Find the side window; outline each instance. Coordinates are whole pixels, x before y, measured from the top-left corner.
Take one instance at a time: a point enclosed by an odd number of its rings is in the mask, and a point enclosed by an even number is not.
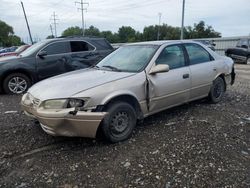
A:
[[[181,47],[177,45],[171,45],[173,46],[169,46],[164,49],[163,50],[159,56],[156,61],[156,64],[168,64],[171,71],[171,69],[179,68],[185,66],[185,60],[183,51]]]
[[[212,59],[210,55],[204,48],[197,44],[185,44],[185,47],[187,51],[189,57],[190,63],[190,65],[194,65],[197,64],[211,61]]]
[[[68,53],[70,52],[67,44],[69,43],[66,42],[55,42],[57,43],[53,43],[49,45],[45,48],[42,50],[45,51],[47,52],[47,55],[53,55],[57,54]]]
[[[243,45],[248,47],[248,40],[246,39],[244,40],[242,40],[241,46],[243,46]]]
[[[94,50],[94,47],[88,43],[87,42],[79,41],[71,41],[70,44],[72,53],[73,52],[77,52],[90,51]]]

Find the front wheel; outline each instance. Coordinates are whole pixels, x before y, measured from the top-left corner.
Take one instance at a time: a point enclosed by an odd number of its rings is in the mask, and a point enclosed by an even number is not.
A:
[[[3,86],[4,92],[7,94],[21,94],[25,92],[31,85],[31,80],[25,75],[21,73],[14,73],[9,75],[4,79]]]
[[[107,140],[113,143],[119,142],[128,139],[132,134],[134,128],[136,124],[136,113],[134,109],[130,104],[123,102],[115,102],[117,103],[112,103],[108,106],[107,110],[108,114],[105,117],[102,123],[102,130]]]
[[[210,90],[209,95],[210,101],[213,103],[217,103],[221,101],[223,96],[225,92],[225,84],[224,80],[220,77],[217,77],[213,82],[213,84]]]
[[[247,57],[246,62],[247,65],[250,65],[250,57]]]

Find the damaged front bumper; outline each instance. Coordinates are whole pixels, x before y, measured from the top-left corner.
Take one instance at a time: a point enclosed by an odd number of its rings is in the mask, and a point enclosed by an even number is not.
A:
[[[77,111],[76,113],[72,113],[73,109],[71,108],[55,110],[40,108],[36,108],[32,106],[25,105],[22,101],[21,103],[22,108],[27,115],[34,118],[38,120],[43,130],[47,133],[54,136],[59,136],[82,137],[86,137],[95,138],[97,130],[100,124],[106,113],[104,112],[91,112]]]

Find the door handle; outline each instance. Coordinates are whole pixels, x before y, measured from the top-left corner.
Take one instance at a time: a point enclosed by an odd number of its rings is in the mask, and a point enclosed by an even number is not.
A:
[[[213,71],[217,71],[216,66],[215,68],[214,66]]]
[[[189,78],[189,74],[184,74],[183,77],[183,79],[185,79]]]

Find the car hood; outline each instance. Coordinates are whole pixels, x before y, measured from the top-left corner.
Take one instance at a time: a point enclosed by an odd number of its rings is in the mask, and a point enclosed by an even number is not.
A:
[[[97,69],[89,68],[71,72],[47,79],[38,83],[31,87],[28,91],[32,96],[41,100],[44,101],[44,100],[60,98],[67,98],[72,96],[78,93],[107,83],[127,77],[134,75],[136,73],[121,72],[117,72]]]
[[[4,56],[0,57],[0,64],[3,63],[12,62],[16,62],[21,58],[19,56],[11,55],[7,55],[9,56]]]

